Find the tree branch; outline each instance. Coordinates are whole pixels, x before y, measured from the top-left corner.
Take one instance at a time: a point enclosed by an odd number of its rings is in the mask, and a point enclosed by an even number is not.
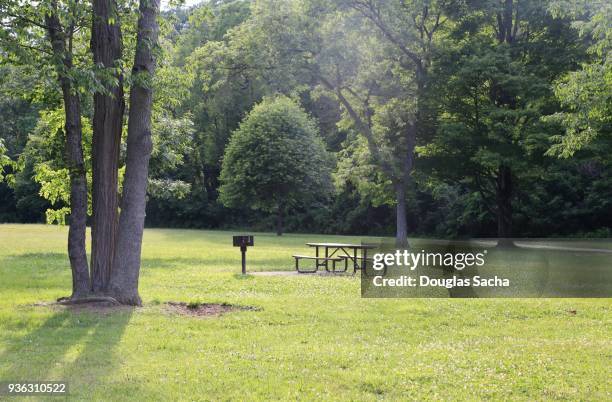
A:
[[[23,16],[15,14],[9,11],[5,11],[5,14],[10,17],[13,18],[17,19],[23,22],[36,26],[45,30],[48,30],[48,26],[47,25]]]
[[[16,46],[26,49],[31,50],[38,52],[43,53],[49,56],[53,56],[53,53],[43,48],[41,48],[29,45],[24,44],[17,42],[11,42]]]
[[[335,93],[339,100],[346,110],[349,115],[366,139],[370,153],[374,159],[381,168],[385,174],[392,178],[394,177],[393,170],[388,161],[381,156],[372,131],[370,126],[364,122],[344,95],[340,87],[335,86],[319,73],[317,77],[321,83],[331,91]]]
[[[352,3],[351,7],[357,11],[374,23],[388,40],[399,48],[407,57],[411,59],[418,69],[422,69],[420,57],[414,52],[407,47],[397,38],[393,34],[383,21],[378,11],[370,1],[366,2],[361,2],[356,0]]]

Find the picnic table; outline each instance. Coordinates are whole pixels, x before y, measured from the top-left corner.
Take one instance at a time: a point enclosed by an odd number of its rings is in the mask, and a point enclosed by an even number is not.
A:
[[[306,243],[307,246],[315,248],[315,257],[308,256],[294,255],[296,259],[296,270],[299,272],[317,272],[319,268],[325,268],[326,272],[346,272],[349,264],[349,259],[353,264],[353,274],[358,270],[362,270],[362,274],[366,272],[366,264],[369,260],[367,254],[368,250],[375,249],[376,245],[360,244],[336,243]],[[299,259],[311,259],[315,260],[315,267],[314,271],[304,271],[299,269]],[[344,270],[336,270],[336,263],[344,261]],[[332,270],[330,271],[330,261],[332,264]]]

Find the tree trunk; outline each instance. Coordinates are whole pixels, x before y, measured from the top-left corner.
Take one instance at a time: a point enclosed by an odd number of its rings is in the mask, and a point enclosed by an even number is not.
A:
[[[512,175],[510,167],[501,165],[498,169],[496,184],[497,216],[498,236],[501,243],[508,241],[507,239],[512,238],[512,200],[513,190]]]
[[[75,299],[88,296],[90,289],[90,278],[86,250],[86,225],[87,219],[88,197],[86,174],[83,157],[80,100],[77,94],[65,95],[73,89],[63,87],[66,118],[66,154],[70,177],[71,190],[70,197],[71,214],[69,220],[68,252],[72,270],[73,282],[73,292],[71,298]]]
[[[512,30],[513,26],[513,0],[504,0],[504,22],[505,20],[504,27],[504,38],[507,44],[513,42]]]
[[[416,143],[417,131],[422,118],[421,107],[417,107],[417,119],[413,124],[409,124],[406,128],[405,134],[406,142],[406,147],[401,174],[401,179],[395,182],[396,202],[396,247],[401,248],[408,248],[409,244],[407,236],[406,194],[406,185],[409,181],[413,166],[414,158],[414,151]],[[424,88],[424,83],[419,80],[418,87],[420,93]],[[419,105],[421,104],[419,100]]]
[[[123,78],[121,72],[113,72],[118,82],[113,84],[109,83],[105,86],[109,93],[94,93],[93,137],[92,142],[92,168],[93,172],[92,187],[92,205],[93,209],[92,226],[92,253],[91,257],[92,287],[93,292],[105,292],[110,278],[115,251],[118,216],[118,178],[119,156],[124,109]],[[93,0],[93,8],[91,44],[95,64],[105,68],[117,68],[121,59],[122,41],[116,2],[112,0]]]
[[[146,195],[149,159],[152,150],[151,127],[152,103],[152,80],[155,68],[155,53],[158,37],[158,29],[157,15],[159,11],[159,0],[140,0],[138,30],[135,58],[132,71],[133,85],[131,89],[127,142],[126,169],[123,188],[117,247],[114,263],[114,269],[109,290],[112,296],[122,304],[140,305],[141,301],[138,291],[138,286],[141,258],[141,250],[146,207]]]
[[[284,213],[283,209],[280,205],[277,210],[277,220],[276,224],[277,224],[276,232],[277,236],[282,236],[284,227]]]
[[[70,178],[70,202],[71,212],[69,220],[68,251],[72,274],[72,292],[71,299],[77,299],[85,297],[89,294],[90,284],[89,270],[86,252],[86,225],[88,196],[82,144],[82,127],[81,122],[80,99],[67,74],[73,66],[72,55],[66,45],[67,36],[56,13],[46,15],[46,24],[54,55],[62,62],[57,65],[57,73],[62,90],[65,114],[65,156]]]
[[[408,248],[407,229],[406,202],[406,189],[404,184],[400,182],[395,184],[396,200],[396,247],[401,248]]]
[[[513,234],[512,227],[512,206],[513,184],[511,168],[502,164],[498,169],[496,181],[497,224],[498,230],[498,246],[506,247],[514,245],[511,239]],[[514,34],[518,28],[512,24],[518,24],[518,21],[513,22],[514,0],[504,0],[502,12],[498,13],[498,42],[511,44],[514,40]],[[509,106],[513,110],[516,106],[516,100],[514,96],[504,90],[503,86],[496,85],[492,85],[493,93],[492,99],[497,100],[496,103]]]

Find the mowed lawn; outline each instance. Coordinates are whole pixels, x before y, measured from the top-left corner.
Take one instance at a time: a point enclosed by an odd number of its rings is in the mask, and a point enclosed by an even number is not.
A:
[[[0,381],[64,380],[69,383],[70,399],[87,400],[317,400],[439,400],[443,399],[564,400],[612,400],[612,299],[361,299],[358,277],[280,276],[272,277],[256,276],[240,277],[240,252],[231,246],[231,232],[151,229],[145,231],[140,291],[145,306],[108,313],[80,312],[34,305],[68,295],[71,281],[66,251],[67,228],[38,225],[0,225]],[[305,241],[358,241],[362,238],[321,235],[276,235],[255,233],[255,246],[246,253],[249,270],[292,270],[292,254],[307,252]],[[259,308],[211,318],[177,316],[167,309],[167,301],[231,303]]]

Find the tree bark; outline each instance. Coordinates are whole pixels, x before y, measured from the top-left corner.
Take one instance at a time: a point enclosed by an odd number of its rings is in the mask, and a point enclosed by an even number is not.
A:
[[[512,237],[512,202],[513,188],[511,167],[503,165],[498,168],[496,183],[497,216],[498,235],[501,243],[505,242]]]
[[[504,3],[504,27],[505,33],[504,31],[504,36],[506,43],[512,43],[514,39],[512,35],[513,27],[513,0],[505,0]]]
[[[131,88],[127,143],[126,169],[123,188],[117,247],[114,263],[114,269],[110,285],[110,294],[122,304],[140,305],[141,301],[138,291],[138,286],[141,258],[141,250],[146,208],[146,193],[148,178],[148,166],[152,149],[151,128],[152,104],[152,80],[155,69],[155,52],[158,41],[158,28],[157,16],[159,12],[159,0],[140,0],[136,50],[132,75],[134,83]]]
[[[281,206],[279,206],[277,210],[277,214],[276,231],[277,236],[282,236],[284,227],[284,215],[283,210]]]
[[[395,184],[396,202],[396,247],[401,248],[408,248],[407,227],[406,202],[406,190],[405,185],[401,182]]]
[[[72,270],[73,282],[72,299],[88,296],[90,290],[90,277],[86,251],[86,230],[88,198],[86,175],[83,157],[80,100],[77,94],[65,95],[73,89],[62,87],[65,101],[66,125],[66,152],[67,162],[70,174],[71,193],[70,198],[71,210],[69,221],[68,252]]]
[[[71,299],[85,298],[89,293],[90,283],[89,269],[86,252],[86,226],[88,198],[82,143],[82,130],[80,104],[80,99],[77,92],[67,74],[73,66],[71,49],[67,49],[66,41],[71,32],[67,34],[56,13],[46,15],[46,24],[54,55],[60,61],[57,65],[58,77],[62,91],[65,115],[65,156],[70,178],[70,201],[71,213],[69,219],[68,252],[72,274],[72,292]],[[58,11],[55,3],[53,10]]]
[[[406,185],[410,180],[410,176],[413,168],[414,160],[414,152],[416,144],[417,132],[419,126],[421,114],[420,113],[420,107],[417,110],[417,120],[412,124],[408,124],[405,131],[406,146],[405,155],[402,162],[403,166],[400,172],[401,176],[400,180],[395,182],[396,202],[396,246],[399,248],[408,248],[409,244],[407,236],[408,232],[407,226]],[[423,89],[420,83],[418,88]]]
[[[514,246],[511,238],[513,234],[512,223],[512,212],[513,181],[511,167],[502,164],[498,169],[496,181],[497,224],[498,230],[498,246],[505,247]],[[497,15],[498,23],[498,42],[502,43],[513,44],[517,30],[518,21],[513,21],[514,0],[504,0],[503,5],[503,10]],[[501,105],[507,105],[513,109],[517,106],[515,97],[506,92],[502,86],[492,85],[494,92],[492,98],[497,100]]]
[[[93,172],[92,187],[92,205],[93,209],[92,226],[92,253],[91,258],[92,290],[97,293],[105,292],[110,278],[115,251],[118,216],[118,178],[119,156],[124,108],[123,77],[121,72],[117,70],[112,75],[117,79],[117,83],[106,83],[106,93],[98,92],[94,94],[93,136],[92,143],[92,168]],[[112,0],[92,0],[93,8],[91,46],[95,64],[106,69],[118,68],[122,53],[122,40],[116,1]]]

